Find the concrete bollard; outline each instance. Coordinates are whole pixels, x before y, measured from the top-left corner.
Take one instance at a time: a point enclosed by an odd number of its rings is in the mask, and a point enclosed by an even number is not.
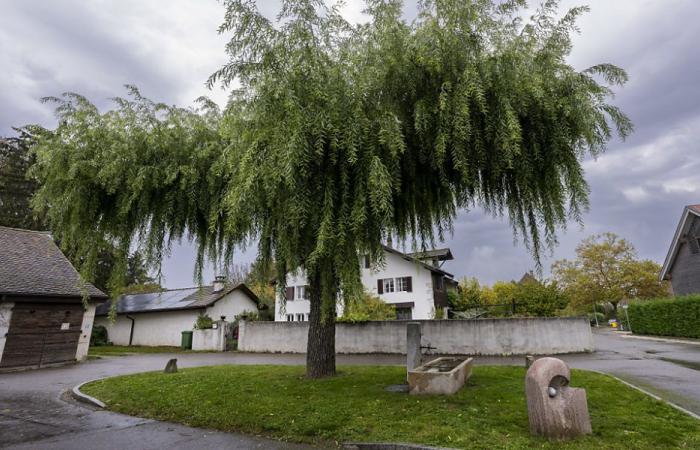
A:
[[[584,389],[569,387],[570,371],[567,365],[559,359],[548,357],[536,360],[527,371],[525,383],[530,430],[532,434],[544,436],[553,439],[570,439],[580,435],[592,433],[587,404],[586,394]]]
[[[406,329],[407,333],[406,337],[407,347],[407,372],[421,365],[422,361],[421,346],[421,324],[418,322],[409,322]]]

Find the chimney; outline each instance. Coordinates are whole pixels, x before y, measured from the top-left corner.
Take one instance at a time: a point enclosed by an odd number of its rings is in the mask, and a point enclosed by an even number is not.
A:
[[[215,293],[222,291],[224,288],[226,280],[225,276],[220,275],[215,277],[215,280],[213,284],[213,288],[212,292]]]

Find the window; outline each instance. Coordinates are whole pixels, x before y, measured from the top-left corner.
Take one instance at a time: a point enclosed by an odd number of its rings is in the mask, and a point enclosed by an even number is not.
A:
[[[386,293],[391,293],[395,291],[394,279],[392,278],[382,279],[383,288],[383,292]]]
[[[408,307],[402,307],[400,308],[396,308],[396,319],[399,320],[411,320],[412,318],[412,308]]]
[[[310,297],[310,292],[308,288],[309,287],[305,285],[303,286],[296,286],[296,293],[295,297],[298,299],[303,299],[308,300]]]
[[[286,317],[288,322],[290,322],[294,321],[294,315],[292,314],[287,314]]]
[[[309,313],[306,313],[306,321],[309,321]]]
[[[296,315],[296,321],[302,322],[305,321],[305,315],[303,313],[299,313],[297,314]]]
[[[396,291],[399,292],[412,292],[412,277],[403,277],[399,278],[396,278]]]
[[[370,267],[370,259],[369,255],[364,255],[364,267],[365,269],[369,269]]]

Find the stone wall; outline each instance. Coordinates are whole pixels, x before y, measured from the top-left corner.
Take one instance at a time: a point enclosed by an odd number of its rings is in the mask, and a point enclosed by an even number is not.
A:
[[[225,328],[222,323],[218,323],[217,328],[207,329],[197,329],[193,330],[192,350],[199,351],[224,351],[226,343],[225,334]]]
[[[434,347],[431,353],[478,355],[521,355],[526,354],[545,355],[594,351],[594,345],[590,326],[587,318],[506,318],[500,319],[452,320],[433,320],[411,321],[422,323],[422,345]],[[406,354],[406,321],[374,321],[365,323],[351,324],[336,324],[336,352],[341,353],[379,353]],[[240,322],[238,347],[239,351],[285,353],[306,353],[308,322]]]

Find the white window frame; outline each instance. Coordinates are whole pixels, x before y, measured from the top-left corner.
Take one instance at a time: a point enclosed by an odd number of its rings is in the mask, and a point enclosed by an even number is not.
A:
[[[296,321],[299,322],[303,322],[304,320],[304,314],[302,313],[297,313],[296,316]]]
[[[408,290],[408,285],[407,278],[409,277],[397,277],[395,280],[396,292],[407,292]]]
[[[293,322],[294,320],[294,314],[286,314],[286,318],[288,322]]]
[[[383,286],[383,292],[384,294],[388,293],[392,293],[396,292],[395,287],[395,282],[393,278],[387,278],[382,280]]]
[[[296,286],[295,289],[295,299],[302,300],[309,300],[309,294],[308,287],[307,285],[303,285],[301,286]]]

